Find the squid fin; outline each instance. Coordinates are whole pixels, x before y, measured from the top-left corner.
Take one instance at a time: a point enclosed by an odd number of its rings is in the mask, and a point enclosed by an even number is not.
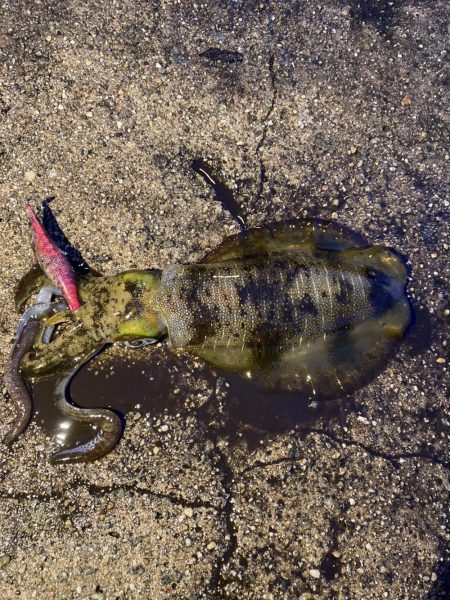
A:
[[[345,262],[379,271],[392,278],[402,285],[406,285],[408,274],[404,261],[400,255],[394,251],[384,246],[374,246],[369,248],[356,251],[348,250],[342,253],[342,260]]]
[[[306,252],[312,252],[318,250],[344,250],[350,248],[365,248],[369,246],[360,235],[341,225],[333,222],[319,219],[303,219],[275,225],[252,229],[225,239],[215,250],[206,255],[202,262],[207,263],[212,263],[251,258],[257,256],[301,251]]]

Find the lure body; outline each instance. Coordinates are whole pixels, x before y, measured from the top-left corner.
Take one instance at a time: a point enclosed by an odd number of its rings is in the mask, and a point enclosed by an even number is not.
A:
[[[74,270],[63,252],[50,238],[31,207],[27,204],[27,213],[31,223],[33,243],[36,257],[44,273],[57,288],[61,290],[71,310],[77,310],[80,306]]]

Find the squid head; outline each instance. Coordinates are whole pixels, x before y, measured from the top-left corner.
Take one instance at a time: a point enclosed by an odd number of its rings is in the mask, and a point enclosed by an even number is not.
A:
[[[160,286],[160,273],[155,270],[132,270],[108,277],[95,277],[81,278],[77,287],[82,305],[77,311],[62,311],[41,322],[41,329],[35,339],[32,350],[24,356],[21,365],[22,373],[28,378],[46,378],[64,374],[109,343],[124,341],[132,342],[144,339],[152,339],[156,341],[165,335],[165,325],[152,307]],[[43,342],[44,331],[50,327],[56,328],[48,344]]]

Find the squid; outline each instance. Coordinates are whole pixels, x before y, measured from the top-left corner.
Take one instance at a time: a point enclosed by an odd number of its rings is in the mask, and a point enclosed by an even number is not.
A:
[[[383,367],[404,336],[412,320],[412,309],[406,291],[408,276],[403,256],[386,246],[371,245],[349,229],[334,222],[317,219],[304,219],[248,229],[228,238],[196,264],[171,264],[162,269],[129,270],[112,276],[103,276],[93,271],[76,276],[76,288],[79,305],[75,311],[69,308],[62,290],[37,266],[23,279],[17,290],[16,305],[20,312],[38,294],[36,303],[23,313],[8,368],[8,387],[20,414],[4,439],[10,444],[25,427],[30,417],[30,396],[25,381],[49,377],[57,378],[54,395],[55,404],[63,414],[92,425],[96,433],[86,444],[60,450],[51,459],[54,464],[92,461],[103,456],[117,444],[122,432],[121,419],[112,411],[104,408],[84,409],[76,406],[66,397],[70,382],[80,368],[107,345],[122,342],[135,346],[165,341],[174,353],[194,355],[220,371],[237,373],[266,388],[298,393],[299,401],[334,398],[353,393]]]

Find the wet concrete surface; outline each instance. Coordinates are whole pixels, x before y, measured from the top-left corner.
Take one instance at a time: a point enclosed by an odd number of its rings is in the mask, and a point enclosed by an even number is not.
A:
[[[114,398],[127,412],[125,434],[116,450],[94,464],[54,467],[47,460],[58,445],[53,425],[43,430],[37,417],[12,449],[0,448],[0,584],[2,598],[394,598],[445,599],[449,588],[449,404],[448,393],[449,251],[448,148],[446,141],[448,79],[444,69],[447,23],[446,7],[438,2],[239,2],[174,3],[126,2],[3,2],[0,6],[0,169],[1,317],[0,372],[6,362],[17,321],[13,301],[13,287],[34,262],[22,201],[56,196],[50,206],[67,236],[91,266],[105,273],[198,260],[240,227],[191,165],[200,156],[230,188],[249,226],[307,216],[334,219],[364,234],[370,241],[395,247],[411,260],[410,292],[418,323],[386,369],[346,401],[313,407],[286,403],[278,413],[269,403],[243,405],[236,382],[192,359],[170,356],[164,348],[134,351],[118,348],[73,382],[72,393],[80,404],[91,389],[106,406]],[[2,390],[0,435],[8,429],[13,410]],[[128,369],[133,374],[126,386],[122,373]],[[139,368],[151,359],[152,369]]]

